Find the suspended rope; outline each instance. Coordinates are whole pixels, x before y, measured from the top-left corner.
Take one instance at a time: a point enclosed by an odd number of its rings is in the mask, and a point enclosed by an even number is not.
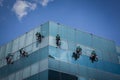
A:
[[[90,57],[89,57],[92,63],[94,63],[96,61],[97,63],[98,59],[98,58],[95,50],[94,49],[91,53]],[[91,34],[91,46],[93,49],[93,34]]]
[[[36,38],[37,42],[41,43],[42,42],[42,38],[44,38],[44,36],[42,34],[42,26],[41,29],[37,32],[36,32],[35,36],[36,34]]]
[[[82,48],[79,47],[81,46],[77,44],[76,39],[77,38],[76,35],[76,28],[75,30],[75,35],[74,33],[75,37],[75,46],[74,51],[72,57],[76,60],[79,58],[82,53]]]
[[[55,48],[59,47],[60,49],[61,43],[61,39],[59,33],[59,25],[61,24],[58,23],[57,31],[56,38],[56,43],[57,47]]]

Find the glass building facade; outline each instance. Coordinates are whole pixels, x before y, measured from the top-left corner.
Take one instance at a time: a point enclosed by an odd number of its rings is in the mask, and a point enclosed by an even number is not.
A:
[[[0,80],[120,80],[120,47],[115,45],[115,42],[98,36],[75,29],[72,28],[61,24],[50,21],[46,23],[45,23],[26,33],[21,36],[20,36],[8,43],[0,47]],[[72,57],[73,53],[76,49],[77,46],[80,46],[82,49],[82,55],[76,60]],[[98,57],[98,62],[95,62],[93,64],[89,58],[91,55],[91,51],[95,51]],[[12,64],[7,64],[6,60],[6,56],[10,53],[13,55],[13,59],[14,63]],[[40,43],[36,39],[36,32],[40,32],[44,37]],[[56,35],[59,34],[61,39],[61,44],[60,48],[56,46]],[[22,48],[28,53],[28,57],[22,57],[21,58],[19,50]]]

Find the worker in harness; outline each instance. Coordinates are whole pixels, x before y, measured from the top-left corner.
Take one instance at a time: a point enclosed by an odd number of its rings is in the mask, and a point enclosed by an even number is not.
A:
[[[13,64],[13,56],[10,52],[6,57],[7,64]]]
[[[73,52],[72,58],[73,56],[75,59],[76,60],[79,58],[82,53],[82,47],[81,49],[79,45],[76,49],[76,52]]]
[[[60,36],[61,35],[57,34],[56,39],[56,44],[59,48],[61,44],[60,40]]]
[[[82,47],[81,49],[79,45],[76,49],[76,53],[80,55],[82,54]]]
[[[36,36],[37,41],[41,42],[42,36],[40,32],[38,32],[37,31]]]
[[[78,58],[78,57],[76,53],[74,51],[72,56],[76,61]]]
[[[37,31],[36,36],[37,41],[41,42],[42,40],[42,38],[44,38],[43,34],[42,36],[40,32],[38,32]]]
[[[28,57],[28,54],[22,47],[19,51],[21,56],[24,57]]]
[[[98,58],[95,51],[92,51],[90,58],[91,62],[93,63],[95,60],[97,63],[98,59]]]

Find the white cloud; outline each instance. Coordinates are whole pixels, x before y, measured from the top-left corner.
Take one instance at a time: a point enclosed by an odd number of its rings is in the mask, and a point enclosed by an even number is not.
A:
[[[17,0],[13,6],[13,9],[12,9],[16,14],[20,21],[24,16],[25,16],[29,13],[28,12],[36,9],[37,5],[36,3],[31,3],[27,1],[19,0]]]
[[[35,10],[38,4],[42,5],[43,7],[48,5],[48,3],[53,1],[55,0],[33,0],[34,3],[28,2],[30,1],[20,0],[16,0],[16,1],[13,6],[12,10],[14,11],[20,21],[24,16],[25,16],[31,11]],[[0,0],[0,1],[1,1],[2,0]]]
[[[2,8],[3,4],[3,0],[0,0],[0,5]]]
[[[49,2],[52,2],[54,0],[42,0],[41,3],[42,6],[47,6]]]
[[[39,3],[43,6],[47,6],[49,2],[55,1],[53,0],[33,0],[38,3]]]

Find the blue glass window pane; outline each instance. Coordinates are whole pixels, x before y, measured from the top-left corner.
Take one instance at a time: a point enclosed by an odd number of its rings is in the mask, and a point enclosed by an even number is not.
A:
[[[6,52],[5,56],[7,56],[9,52],[10,54],[12,51],[12,41],[8,43],[6,47]]]
[[[55,37],[59,31],[58,32],[59,29],[58,24],[57,24],[53,22],[49,22],[49,34],[50,36],[54,36]]]
[[[79,77],[79,80],[88,80],[84,77]]]
[[[32,49],[33,45],[31,44],[27,46],[23,49],[29,54],[32,53]]]
[[[22,80],[22,73],[23,75],[22,71],[18,71],[20,72],[17,72],[15,76],[15,80]]]
[[[59,55],[59,60],[61,61],[68,62],[68,55],[67,51],[63,50],[60,50],[58,51]]]
[[[19,44],[19,38],[18,38],[14,40],[13,41],[12,53],[16,52],[18,50]]]
[[[40,76],[38,80],[48,80],[48,70],[42,72],[41,71]]]
[[[59,67],[60,71],[69,73],[70,71],[70,67],[66,62],[60,61],[60,66],[59,64],[60,68]]]
[[[23,72],[23,79],[29,77],[30,75],[30,67],[28,67],[24,69]]]
[[[59,27],[59,34],[61,37],[61,39],[66,40],[67,40],[67,35],[68,37],[67,33],[67,29],[69,28],[62,25],[57,26]]]
[[[50,58],[48,61],[49,61],[48,66],[50,69],[59,70],[59,61],[55,60]]]
[[[5,57],[6,47],[6,45],[5,45],[1,47],[0,58],[1,59]]]
[[[44,37],[46,38],[43,38],[41,43],[39,43],[41,49],[42,48],[48,46],[49,42],[49,37]]]
[[[32,50],[33,52],[39,49],[40,49],[40,44],[36,42],[32,44],[33,46],[32,45]]]
[[[49,45],[55,47],[57,47],[56,42],[56,41],[55,37],[50,36],[49,39]]]
[[[34,63],[36,64],[31,65],[31,76],[39,72],[39,63]]]
[[[19,59],[20,58],[20,54],[17,50],[17,52],[15,52],[13,57],[14,59],[14,61]]]
[[[2,65],[2,59],[0,59],[0,68]]]
[[[61,48],[67,50],[68,48],[68,42],[64,40],[64,42],[62,39],[61,44]]]
[[[26,46],[30,45],[33,41],[33,30],[27,33],[26,34],[26,41],[25,39],[26,43],[25,41]]]
[[[114,53],[109,52],[111,53],[107,54],[110,55],[109,59],[110,57],[110,62],[117,63],[118,63],[118,57],[117,59],[118,55],[114,52]]]
[[[63,61],[68,62],[68,55],[67,51],[59,49],[60,48],[51,47],[50,45],[49,50],[49,55],[53,57],[54,59]]]
[[[67,29],[67,40],[71,42],[75,42],[75,29],[73,29],[69,27]]]
[[[9,80],[15,80],[15,74],[11,74],[9,77]]]
[[[92,41],[91,34],[86,33],[78,30],[76,30],[76,37],[75,35],[76,39],[75,41],[79,43],[79,44],[83,44],[87,46],[92,46]]]
[[[91,78],[93,80],[97,78],[97,73],[95,69],[90,68],[89,67],[87,72],[89,72],[87,74],[89,75],[87,77]]]
[[[76,50],[75,49],[75,45],[76,47],[75,43],[71,42],[68,41],[68,49],[72,51]]]
[[[84,66],[78,66],[79,75],[87,77],[88,73],[87,72],[87,68]]]
[[[26,47],[25,46],[26,34],[22,35],[19,39],[19,49],[24,48],[22,47]]]
[[[49,46],[49,55],[52,55],[50,56],[55,57],[53,58],[58,60],[59,59],[59,55],[58,51],[60,51],[56,48],[51,46]]]
[[[48,58],[48,49],[49,51],[48,47],[44,47],[43,49],[39,49],[41,50],[37,52],[40,54],[40,59]]]
[[[41,34],[46,37],[47,35],[48,37],[49,31],[49,23],[48,22],[42,25],[41,26]]]
[[[78,71],[78,67],[77,69],[78,65],[74,64],[69,64],[70,71],[68,72],[74,74],[75,75],[79,73]]]
[[[48,59],[43,59],[45,60],[40,61],[40,72],[44,71],[48,69]]]

